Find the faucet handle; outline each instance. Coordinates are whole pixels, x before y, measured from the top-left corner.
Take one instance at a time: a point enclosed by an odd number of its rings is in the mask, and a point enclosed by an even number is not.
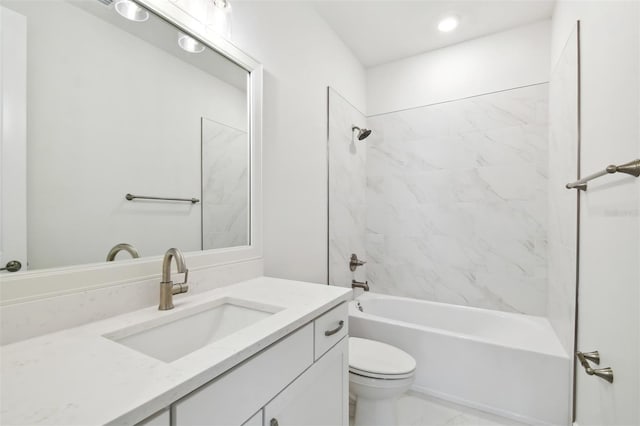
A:
[[[184,293],[188,291],[188,284],[187,286],[188,279],[189,269],[185,269],[184,274],[184,281],[180,283],[176,283],[175,285],[179,286],[181,294],[182,293]]]
[[[175,283],[178,285],[183,285],[187,283],[188,279],[188,277],[189,269],[185,269],[184,274],[184,281],[181,283]]]
[[[179,294],[188,292],[189,287],[187,283],[188,279],[188,269],[185,269],[184,274],[185,274],[184,279],[184,281],[180,283],[174,283],[171,290],[172,294]]]

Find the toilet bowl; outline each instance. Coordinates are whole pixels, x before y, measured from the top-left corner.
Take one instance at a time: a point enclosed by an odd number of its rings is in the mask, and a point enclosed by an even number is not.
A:
[[[395,399],[408,390],[413,382],[416,364],[415,359],[405,352],[393,346],[377,341],[353,337],[349,337],[349,389],[356,399],[354,426],[394,426],[397,422],[395,408]]]

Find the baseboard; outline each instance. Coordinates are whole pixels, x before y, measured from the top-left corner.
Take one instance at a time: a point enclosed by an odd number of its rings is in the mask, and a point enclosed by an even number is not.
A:
[[[559,426],[538,419],[520,415],[509,411],[497,409],[493,407],[440,392],[424,387],[417,385],[413,385],[411,390],[446,401],[475,409],[488,413],[523,423],[544,426]],[[576,422],[573,426],[578,426]]]

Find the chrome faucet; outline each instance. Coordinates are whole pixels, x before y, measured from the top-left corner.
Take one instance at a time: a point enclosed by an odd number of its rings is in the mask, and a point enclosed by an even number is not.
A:
[[[165,254],[162,266],[162,280],[160,283],[160,297],[159,310],[169,310],[174,308],[173,299],[173,295],[177,294],[186,293],[188,290],[187,279],[188,281],[188,273],[182,252],[176,248],[170,248]],[[184,282],[174,284],[171,278],[171,261],[175,257],[178,273],[185,273]]]
[[[129,253],[133,258],[139,258],[139,254],[137,250],[131,244],[125,243],[119,243],[112,248],[109,252],[106,259],[107,262],[114,261],[117,254],[121,251],[125,251]]]
[[[368,281],[363,282],[359,282],[355,280],[352,280],[352,288],[361,288],[365,291],[369,291],[369,288]]]

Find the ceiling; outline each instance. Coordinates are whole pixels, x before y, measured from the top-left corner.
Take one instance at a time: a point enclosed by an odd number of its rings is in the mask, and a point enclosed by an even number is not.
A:
[[[365,67],[370,67],[505,30],[551,17],[555,0],[428,0],[344,1],[326,0],[313,2],[315,8],[328,24],[352,51]],[[451,13],[457,15],[460,20],[459,28],[449,33],[442,33],[437,28],[438,21]]]

